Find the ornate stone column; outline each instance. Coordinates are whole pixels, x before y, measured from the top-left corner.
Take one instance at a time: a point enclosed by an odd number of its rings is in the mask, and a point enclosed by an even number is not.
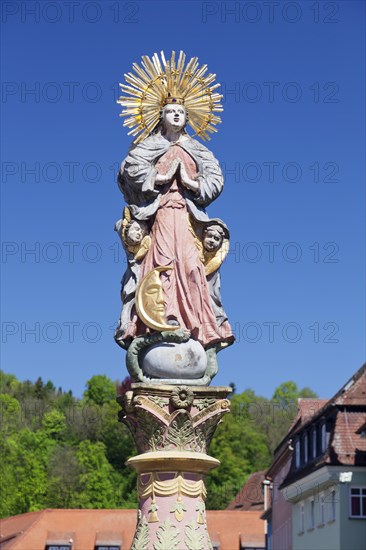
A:
[[[209,217],[205,210],[222,192],[224,179],[219,163],[210,150],[186,132],[186,124],[190,125],[197,136],[206,140],[221,120],[218,114],[222,111],[221,95],[216,92],[215,74],[207,73],[207,65],[200,66],[196,57],[187,60],[183,50],[178,55],[173,51],[169,60],[164,54],[142,57],[141,66],[134,62],[132,72],[125,74],[126,84],[120,84],[124,95],[119,98],[126,124],[135,138],[118,174],[118,185],[127,204],[115,226],[126,254],[127,268],[123,276],[121,289],[122,309],[115,335],[116,342],[127,351],[126,366],[133,382],[132,390],[117,399],[123,408],[119,419],[130,428],[139,454],[127,462],[138,473],[139,520],[131,550],[213,550],[206,527],[205,506],[205,475],[220,462],[207,454],[214,431],[230,404],[227,398],[230,388],[209,386],[218,371],[217,353],[235,341],[221,298],[220,268],[229,251],[230,231],[222,219]]]
[[[207,531],[205,507],[206,490],[204,480],[209,471],[219,465],[219,461],[207,454],[212,437],[223,415],[229,411],[230,403],[226,396],[232,391],[229,387],[178,386],[134,383],[131,390],[117,399],[121,406],[120,421],[127,425],[134,439],[139,454],[128,460],[127,464],[136,470],[138,476],[139,520],[131,550],[212,550],[212,545]]]

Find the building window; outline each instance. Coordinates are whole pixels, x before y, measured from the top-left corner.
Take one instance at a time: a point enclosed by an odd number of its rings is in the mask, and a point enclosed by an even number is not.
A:
[[[303,457],[304,463],[305,465],[308,461],[308,435],[309,434],[305,433],[303,439]]]
[[[334,489],[330,492],[329,511],[329,521],[335,521],[336,517],[336,490]]]
[[[355,518],[366,518],[366,487],[350,487],[350,517]]]
[[[298,439],[295,444],[295,467],[296,469],[300,467],[300,442]]]
[[[317,431],[315,427],[312,432],[312,458],[316,458],[317,454]]]
[[[71,550],[71,545],[67,545],[63,544],[60,545],[56,544],[57,545],[53,544],[52,545],[48,545],[46,546],[46,550]]]
[[[303,533],[305,529],[305,514],[304,503],[302,502],[300,503],[299,516],[299,533]]]
[[[325,500],[324,493],[321,493],[320,496],[319,500],[320,516],[320,525],[324,525],[325,523]]]
[[[309,524],[308,529],[310,530],[315,528],[315,504],[314,499],[311,499],[309,503],[310,507],[309,518]]]
[[[326,449],[326,426],[325,421],[321,426],[321,452],[324,453]]]

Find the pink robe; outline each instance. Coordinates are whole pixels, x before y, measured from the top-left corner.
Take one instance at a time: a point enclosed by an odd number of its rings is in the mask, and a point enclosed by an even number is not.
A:
[[[161,187],[162,195],[159,207],[157,211],[150,236],[152,240],[150,248],[141,266],[140,279],[153,269],[159,266],[171,266],[175,269],[160,273],[164,295],[165,315],[166,319],[173,317],[177,320],[180,326],[190,331],[192,338],[197,340],[205,347],[224,341],[233,341],[233,336],[229,324],[226,320],[219,328],[211,304],[211,300],[204,267],[200,259],[194,237],[190,230],[188,222],[188,212],[183,192],[182,184],[175,178],[171,183]],[[174,145],[157,161],[156,168],[159,174],[166,174],[175,158],[179,158],[184,161],[188,175],[193,179],[197,172],[196,165],[192,157],[178,145]],[[139,336],[151,331],[138,318],[133,307],[133,318],[123,338]]]

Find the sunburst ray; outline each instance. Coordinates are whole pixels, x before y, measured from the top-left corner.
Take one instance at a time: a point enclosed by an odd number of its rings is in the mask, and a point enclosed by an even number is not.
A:
[[[123,124],[130,129],[128,135],[138,136],[134,141],[138,142],[146,138],[154,129],[159,121],[161,109],[168,103],[183,104],[188,114],[188,123],[196,134],[204,140],[210,139],[208,135],[218,131],[214,126],[221,123],[221,118],[214,113],[222,112],[223,108],[220,102],[223,96],[215,91],[221,84],[215,83],[216,75],[211,73],[207,74],[207,65],[199,66],[198,57],[193,57],[186,64],[186,56],[182,50],[177,57],[174,51],[168,61],[162,51],[159,56],[156,52],[151,58],[146,55],[142,56],[141,66],[133,62],[132,71],[124,75],[126,84],[120,84],[121,89],[125,96],[121,96],[117,101],[124,108],[120,116],[126,117]]]

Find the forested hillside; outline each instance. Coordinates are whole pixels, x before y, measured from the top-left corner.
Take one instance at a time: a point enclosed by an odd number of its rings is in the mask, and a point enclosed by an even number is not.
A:
[[[121,393],[129,387],[129,380],[117,384],[103,375],[93,376],[86,384],[86,389],[82,399],[55,387],[51,381],[45,383],[41,380],[20,382],[15,376],[0,372],[0,408],[1,416],[0,439],[0,479],[1,487],[0,516],[4,517],[45,508],[135,508],[137,500],[135,486],[135,473],[124,465],[125,461],[135,453],[132,440],[126,427],[117,421],[118,406],[115,400],[116,392]],[[315,397],[309,387],[299,391],[295,383],[287,381],[276,389],[271,400],[258,396],[250,389],[231,397],[232,411],[218,428],[211,445],[210,454],[223,462],[207,479],[208,494],[207,507],[213,509],[225,508],[239,490],[250,473],[268,467],[274,450],[296,414],[296,401],[298,397]]]

